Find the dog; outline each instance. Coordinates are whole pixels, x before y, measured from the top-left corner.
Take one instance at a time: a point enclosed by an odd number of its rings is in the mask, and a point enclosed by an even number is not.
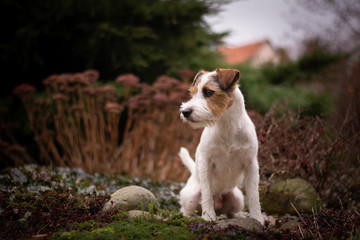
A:
[[[244,197],[238,186],[243,180],[246,189],[250,216],[263,223],[263,218],[260,207],[258,186],[259,182],[259,168],[257,159],[258,143],[255,128],[245,109],[244,98],[237,83],[240,77],[240,71],[233,69],[217,69],[211,72],[203,71],[197,73],[189,90],[191,99],[180,106],[180,118],[193,128],[204,128],[195,156],[196,164],[185,147],[180,149],[179,155],[183,163],[190,171],[191,175],[184,187],[180,192],[180,204],[183,215],[190,217],[196,215],[196,212],[202,212],[202,218],[208,221],[216,221],[216,215],[225,214],[230,218],[237,218],[242,217],[242,210],[244,206]]]

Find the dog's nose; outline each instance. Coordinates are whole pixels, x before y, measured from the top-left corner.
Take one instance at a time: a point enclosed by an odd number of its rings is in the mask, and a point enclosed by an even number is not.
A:
[[[185,118],[189,118],[192,112],[192,109],[186,109],[182,111],[182,113]]]

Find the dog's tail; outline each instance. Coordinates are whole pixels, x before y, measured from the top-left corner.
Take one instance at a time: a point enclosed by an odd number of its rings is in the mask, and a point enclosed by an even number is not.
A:
[[[196,166],[194,161],[191,157],[187,149],[182,147],[181,148],[179,154],[179,156],[181,159],[184,165],[190,170],[191,174],[194,174]]]

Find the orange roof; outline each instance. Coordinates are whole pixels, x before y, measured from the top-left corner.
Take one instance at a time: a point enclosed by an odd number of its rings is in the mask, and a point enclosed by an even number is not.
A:
[[[221,46],[217,49],[225,58],[225,62],[231,64],[238,64],[243,63],[251,59],[251,58],[263,44],[268,43],[269,42],[265,40],[265,41],[258,42],[238,47],[232,48],[228,48]]]

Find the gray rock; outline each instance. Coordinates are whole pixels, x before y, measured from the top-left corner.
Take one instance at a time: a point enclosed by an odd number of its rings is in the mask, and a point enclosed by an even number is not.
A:
[[[312,213],[312,208],[316,208],[318,205],[318,201],[319,197],[315,190],[310,183],[304,180],[299,178],[294,179],[290,179],[283,181],[281,181],[271,185],[268,191],[265,191],[263,188],[260,192],[261,196],[261,205],[263,210],[268,213],[286,214],[286,213],[290,214],[295,215],[297,214],[294,207],[300,212]],[[292,203],[294,206],[293,208]]]
[[[138,217],[141,217],[147,220],[150,220],[154,218],[161,221],[162,217],[157,215],[153,215],[148,212],[140,210],[132,210],[128,212],[128,218],[131,219]]]
[[[128,210],[128,215],[127,215],[129,219],[132,219],[138,217],[144,217],[145,215],[147,216],[151,215],[148,212],[140,210],[130,210],[129,212]]]
[[[280,229],[282,230],[289,229],[291,231],[298,231],[299,229],[300,224],[299,220],[295,219],[293,220],[291,220],[287,222],[282,225],[281,225]]]
[[[240,218],[236,219],[228,219],[220,220],[218,221],[216,226],[221,229],[223,229],[229,227],[230,225],[237,226],[238,226],[245,229],[245,230],[254,231],[252,230],[258,231],[262,229],[262,224],[257,220],[253,218]]]
[[[103,206],[103,211],[108,212],[112,210],[117,208],[119,209],[128,211],[133,210],[148,210],[148,207],[151,202],[157,202],[157,199],[153,193],[146,189],[142,187],[136,186],[129,186],[120,189],[115,192],[111,195],[111,199]]]

